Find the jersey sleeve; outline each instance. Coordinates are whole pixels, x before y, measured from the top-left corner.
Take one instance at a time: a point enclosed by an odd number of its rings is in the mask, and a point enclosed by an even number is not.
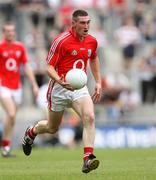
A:
[[[25,47],[22,45],[21,48],[22,49],[21,54],[22,52],[21,57],[21,61],[24,65],[25,64],[28,62],[28,58]]]
[[[46,59],[47,63],[48,64],[54,66],[52,67],[56,67],[57,65],[57,64],[63,56],[63,47],[62,42],[57,42],[57,40],[54,40],[49,51]]]
[[[95,38],[93,45],[93,50],[91,54],[91,57],[89,58],[94,59],[97,55],[97,49],[98,43],[96,39]]]

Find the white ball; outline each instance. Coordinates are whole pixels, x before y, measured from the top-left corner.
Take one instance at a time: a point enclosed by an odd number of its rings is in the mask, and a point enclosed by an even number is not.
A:
[[[87,77],[86,73],[81,69],[76,68],[69,70],[66,75],[66,82],[67,82],[75,89],[80,89],[86,85],[87,81]]]

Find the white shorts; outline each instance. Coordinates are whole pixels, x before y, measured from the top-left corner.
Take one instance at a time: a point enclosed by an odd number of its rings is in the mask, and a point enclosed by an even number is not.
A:
[[[22,89],[21,88],[15,89],[17,90],[6,88],[8,87],[0,86],[0,98],[13,98],[13,99],[17,105],[21,104],[22,100]]]
[[[71,107],[72,102],[82,97],[89,96],[90,96],[89,92],[88,91],[87,86],[83,87],[82,89],[71,91],[64,88],[60,85],[56,83],[55,83],[53,88],[50,87],[50,84],[49,86],[47,94],[48,106],[50,110],[55,111],[62,111],[67,107]],[[51,92],[49,92],[50,90],[51,88]]]

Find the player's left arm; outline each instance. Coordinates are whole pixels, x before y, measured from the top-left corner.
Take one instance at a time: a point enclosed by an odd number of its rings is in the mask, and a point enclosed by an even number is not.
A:
[[[32,86],[33,93],[35,97],[37,97],[39,92],[39,88],[36,81],[33,71],[31,67],[28,63],[25,63],[24,65],[24,69],[25,73],[29,80]]]
[[[95,83],[95,90],[92,96],[93,102],[96,103],[100,101],[102,92],[101,81],[100,66],[99,59],[97,55],[96,57],[91,59],[90,61],[90,65],[91,71],[94,77],[96,85]]]
[[[37,98],[39,92],[39,88],[36,81],[33,71],[31,67],[28,63],[28,57],[26,51],[26,50],[23,44],[21,44],[21,52],[22,50],[21,58],[21,62],[24,66],[25,75],[27,76],[32,86],[33,93],[36,99],[36,96]]]

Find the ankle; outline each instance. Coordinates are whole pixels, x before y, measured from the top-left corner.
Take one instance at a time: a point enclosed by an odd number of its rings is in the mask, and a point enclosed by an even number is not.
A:
[[[93,154],[93,147],[84,147],[84,158],[83,156],[84,161],[88,160],[89,155],[92,154]]]
[[[34,130],[34,127],[30,128],[29,128],[27,133],[30,138],[34,140],[37,135]]]

